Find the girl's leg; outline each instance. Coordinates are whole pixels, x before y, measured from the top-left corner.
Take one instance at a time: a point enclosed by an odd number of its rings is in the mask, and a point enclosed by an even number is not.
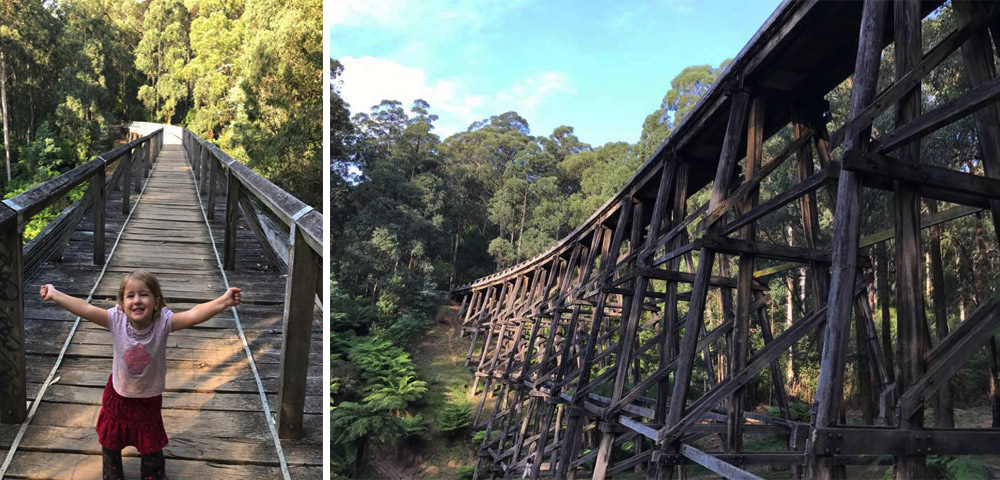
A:
[[[153,453],[141,455],[141,466],[140,471],[142,480],[167,480],[165,469],[165,461],[162,449],[161,450]]]
[[[124,480],[122,465],[122,460],[121,451],[115,451],[102,447],[103,471],[103,480]]]

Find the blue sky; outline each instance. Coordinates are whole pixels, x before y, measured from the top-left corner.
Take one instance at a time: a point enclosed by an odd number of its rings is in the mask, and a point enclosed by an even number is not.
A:
[[[472,122],[514,109],[528,121],[533,135],[549,135],[556,126],[571,125],[580,139],[595,146],[614,141],[637,142],[645,116],[657,108],[675,76],[686,66],[704,64],[719,65],[724,59],[735,56],[776,8],[780,0],[536,1],[515,0],[483,1],[437,0],[327,0],[331,56],[346,65],[340,88],[353,113],[367,110],[384,98],[400,99],[408,110],[414,98],[424,98],[439,117],[435,130],[442,138],[467,128]]]

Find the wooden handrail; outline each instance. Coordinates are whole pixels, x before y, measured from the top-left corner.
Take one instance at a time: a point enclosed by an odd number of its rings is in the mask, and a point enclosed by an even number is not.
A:
[[[4,200],[0,206],[0,292],[0,332],[6,332],[0,340],[0,423],[21,423],[27,415],[26,399],[25,328],[24,293],[25,279],[39,264],[60,253],[78,224],[91,212],[93,220],[94,263],[100,265],[105,263],[105,203],[107,189],[122,185],[123,211],[128,211],[131,171],[144,163],[147,171],[162,144],[163,128],[97,156],[92,160],[10,199]],[[37,236],[25,246],[23,240],[24,225],[34,216],[84,182],[89,182],[88,191],[83,197],[65,209]],[[108,177],[107,166],[118,160],[115,173]],[[138,187],[143,175],[133,175]],[[137,155],[146,162],[136,162]]]
[[[281,269],[287,272],[279,385],[277,428],[280,438],[300,438],[304,432],[302,426],[306,389],[307,369],[315,300],[322,292],[322,214],[231,157],[219,148],[185,128],[182,132],[182,141],[201,192],[208,194],[206,216],[213,219],[217,184],[225,177],[226,207],[224,254],[223,268],[230,270],[235,268],[236,236],[237,223],[241,215],[253,231],[267,256]],[[272,216],[289,228],[287,232],[269,227]],[[266,209],[266,219],[258,210],[256,202]]]
[[[312,210],[295,220],[295,215],[310,208],[305,203],[258,174],[248,167],[237,161],[218,147],[186,129],[183,130],[187,139],[184,145],[206,150],[207,155],[239,182],[242,190],[252,194],[254,198],[264,205],[272,215],[290,228],[294,222],[303,233],[306,241],[316,254],[322,254],[322,216],[318,211]],[[200,164],[196,170],[199,179],[204,168]],[[303,222],[308,217],[312,219]]]

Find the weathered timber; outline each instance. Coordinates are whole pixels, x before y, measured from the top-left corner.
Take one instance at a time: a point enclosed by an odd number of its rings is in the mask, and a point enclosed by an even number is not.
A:
[[[707,434],[721,434],[726,452],[705,452],[704,460],[721,469],[756,464],[791,465],[793,474],[810,478],[847,478],[846,465],[894,463],[898,477],[919,476],[927,450],[916,451],[895,440],[874,440],[868,449],[843,450],[817,436],[842,428],[845,363],[857,361],[866,420],[871,420],[875,396],[890,436],[924,435],[919,413],[931,395],[985,343],[996,316],[989,303],[933,346],[921,312],[922,299],[920,230],[988,209],[1000,220],[1000,166],[1000,118],[996,106],[998,95],[987,34],[1000,38],[999,6],[956,1],[957,28],[921,54],[918,22],[940,2],[826,2],[793,0],[782,5],[669,138],[639,169],[623,189],[556,245],[534,258],[453,290],[463,305],[463,331],[472,333],[468,359],[478,360],[473,390],[484,394],[481,405],[492,404],[476,476],[604,476],[644,467],[648,479],[664,479],[694,462],[680,452]],[[762,417],[742,407],[740,389],[768,368],[782,416],[789,415],[778,358],[811,331],[819,332],[820,371],[813,426]],[[917,141],[969,114],[976,115],[983,160],[947,159],[942,167],[918,164]],[[868,295],[877,296],[884,313],[889,286],[883,257],[872,263],[865,249],[894,238],[900,285],[901,328],[896,362],[880,344]],[[921,115],[915,99],[928,72],[961,47],[972,88],[941,107]],[[773,336],[766,308],[769,296],[782,295],[755,278],[783,274],[801,278],[808,309],[818,314],[787,324],[783,335]],[[895,228],[873,232],[861,230],[861,194],[864,188],[888,189],[894,194]],[[832,136],[827,130],[830,105],[823,97],[849,76],[854,76],[849,116]],[[802,452],[740,452],[744,434],[762,432],[756,422],[765,422],[770,434],[788,435],[788,448]],[[877,75],[884,47],[896,42],[896,81],[876,96]],[[694,363],[704,353],[705,395],[688,398]],[[771,160],[762,159],[761,145],[779,131],[792,132]],[[786,182],[789,166],[798,182],[756,201],[760,185]],[[961,204],[919,216],[921,197]],[[873,145],[870,132],[875,119],[895,112],[897,126],[882,129]],[[688,214],[688,196],[710,189],[709,201]],[[759,326],[764,348],[751,354],[751,324]],[[861,292],[876,265],[880,270],[874,292]],[[978,452],[963,441],[949,441],[955,454]],[[833,217],[833,231],[824,232],[820,219]],[[787,207],[795,201],[801,214],[790,220]],[[769,230],[757,240],[754,229],[758,223]],[[617,447],[626,440],[634,443],[630,452]],[[663,186],[664,173],[672,168],[673,179]],[[848,342],[853,322],[857,342]]]

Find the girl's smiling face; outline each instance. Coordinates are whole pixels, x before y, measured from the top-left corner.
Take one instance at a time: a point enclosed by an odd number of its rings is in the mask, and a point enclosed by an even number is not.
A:
[[[127,317],[136,325],[143,327],[149,324],[152,320],[155,313],[158,308],[158,301],[147,284],[139,280],[131,279],[126,283],[122,297],[122,308]]]

